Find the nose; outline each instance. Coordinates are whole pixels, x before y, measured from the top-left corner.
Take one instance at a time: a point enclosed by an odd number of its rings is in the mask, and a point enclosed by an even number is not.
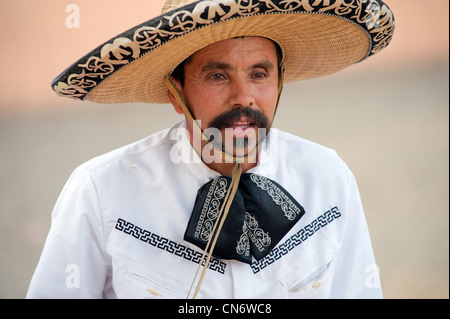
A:
[[[230,84],[230,95],[229,102],[232,107],[251,107],[255,105],[255,98],[250,81],[247,79],[238,78],[233,80]]]

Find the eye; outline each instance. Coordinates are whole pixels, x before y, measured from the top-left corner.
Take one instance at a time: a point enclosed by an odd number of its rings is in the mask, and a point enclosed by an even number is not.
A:
[[[257,79],[262,79],[267,77],[269,75],[265,72],[259,71],[260,72],[256,72],[252,74],[252,78]]]
[[[209,74],[208,78],[214,80],[220,80],[225,79],[225,78],[224,74],[220,73],[214,73],[210,75]]]

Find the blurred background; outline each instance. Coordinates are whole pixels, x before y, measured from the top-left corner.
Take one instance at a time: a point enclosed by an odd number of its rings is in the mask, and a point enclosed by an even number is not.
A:
[[[286,85],[274,126],[337,150],[353,171],[358,181],[382,281],[385,298],[449,298],[449,2],[445,0],[386,0],[396,17],[396,30],[391,46],[368,60],[328,77]],[[164,0],[129,0],[125,2],[114,0],[0,0],[0,69],[2,73],[0,83],[0,298],[24,298],[50,226],[50,216],[54,203],[73,169],[93,157],[140,139],[181,120],[169,105],[128,104],[124,105],[103,105],[60,98],[50,88],[51,80],[73,62],[111,37],[159,14]],[[70,18],[75,12],[71,3],[79,9],[79,26]]]

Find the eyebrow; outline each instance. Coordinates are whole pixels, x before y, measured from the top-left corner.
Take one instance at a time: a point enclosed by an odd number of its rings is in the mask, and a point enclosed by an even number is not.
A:
[[[233,68],[232,66],[226,63],[222,62],[213,61],[208,63],[201,68],[202,73],[205,73],[212,70],[219,69],[228,70],[232,70]],[[268,60],[264,60],[250,66],[249,70],[250,69],[261,68],[268,70],[274,70],[275,66]]]

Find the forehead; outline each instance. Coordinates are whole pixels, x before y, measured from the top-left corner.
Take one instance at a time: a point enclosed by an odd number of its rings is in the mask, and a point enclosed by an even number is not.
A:
[[[240,37],[223,40],[212,44],[194,53],[189,59],[189,64],[202,64],[217,60],[238,58],[243,59],[253,57],[253,58],[270,59],[276,61],[277,59],[277,54],[275,45],[273,41],[267,38],[261,37],[253,37],[250,36],[246,37]]]

